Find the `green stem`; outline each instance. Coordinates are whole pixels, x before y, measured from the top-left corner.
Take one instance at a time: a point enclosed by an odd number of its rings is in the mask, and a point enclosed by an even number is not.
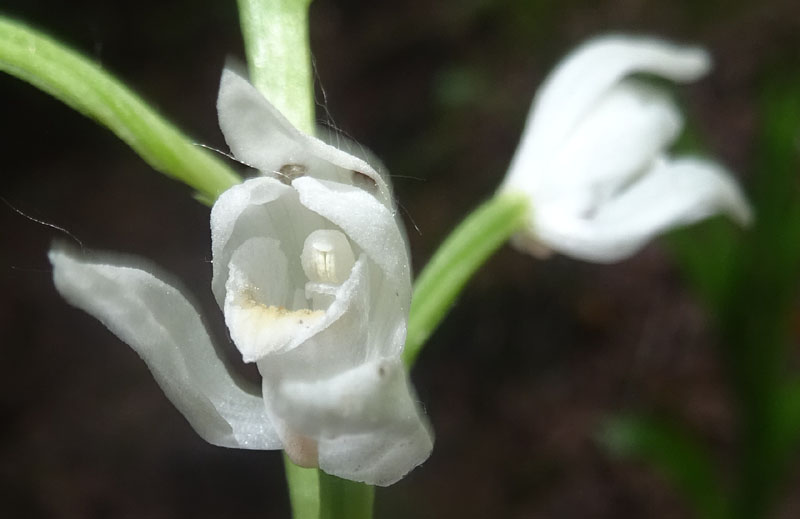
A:
[[[284,453],[284,463],[293,519],[318,519],[320,515],[319,488],[319,479],[321,472],[315,469],[309,469],[298,467]]]
[[[412,366],[424,343],[446,314],[465,284],[479,267],[516,232],[524,228],[529,222],[530,204],[527,197],[517,194],[498,194],[480,206],[457,227],[440,247],[418,278],[414,287],[404,357],[405,365]]]
[[[0,69],[44,91],[108,128],[138,153],[147,163],[160,172],[183,182],[196,189],[204,200],[213,200],[226,189],[240,182],[240,178],[213,154],[195,144],[122,83],[92,61],[41,33],[9,19],[0,16]]]
[[[287,117],[298,129],[310,134],[315,133],[314,96],[308,26],[308,13],[311,0],[238,0],[240,17],[251,81],[283,115]]]
[[[374,487],[360,483],[343,479],[319,472],[320,500],[324,505],[320,511],[319,519],[370,519],[372,515],[374,496]]]

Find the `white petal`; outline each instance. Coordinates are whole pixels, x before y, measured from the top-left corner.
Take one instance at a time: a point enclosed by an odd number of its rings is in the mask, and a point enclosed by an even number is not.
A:
[[[282,176],[290,175],[284,180],[291,181],[293,176],[305,174],[314,177],[356,185],[367,185],[386,205],[391,205],[391,193],[385,180],[365,161],[303,133],[294,127],[247,80],[226,66],[222,74],[217,105],[220,127],[231,150],[237,158],[262,172]]]
[[[390,276],[400,279],[410,279],[408,253],[404,238],[393,213],[362,190],[343,184],[305,177],[294,181],[292,185],[297,191],[302,204],[336,225]]]
[[[306,280],[299,259],[306,236],[314,230],[330,226],[325,220],[301,205],[294,189],[272,178],[258,177],[233,187],[223,193],[211,210],[211,224],[213,267],[212,289],[221,308],[225,305],[225,287],[229,273],[229,264],[234,253],[244,243],[253,238],[267,238],[277,240],[288,260],[286,273],[282,281],[277,275],[262,279],[267,284],[260,286],[262,290],[273,292],[272,283],[286,283],[290,286],[302,287]],[[297,258],[287,257],[296,251]]]
[[[592,212],[622,187],[651,165],[653,161],[676,137],[682,127],[682,118],[677,108],[668,96],[656,89],[632,80],[624,80],[611,88],[593,107],[547,166],[547,176],[530,176],[531,181],[539,180],[539,185],[531,184],[529,192],[538,206],[550,203],[559,203],[566,212],[568,206],[576,213]]]
[[[68,302],[94,316],[140,355],[169,399],[181,412],[202,438],[215,445],[252,449],[280,449],[280,442],[263,408],[263,400],[244,389],[228,370],[217,354],[199,315],[193,306],[180,291],[156,277],[148,270],[131,266],[132,261],[100,256],[81,258],[60,248],[55,248],[49,253],[56,288]]]
[[[411,288],[409,258],[405,238],[393,213],[362,190],[341,184],[304,177],[294,181],[293,186],[298,191],[301,203],[339,227],[380,269],[373,272],[370,282],[370,306],[372,314],[370,321],[371,344],[381,349],[381,355],[388,357],[399,355],[405,342],[406,324],[410,304]]]
[[[706,73],[710,67],[710,57],[702,48],[678,46],[656,39],[619,36],[607,36],[587,42],[565,58],[542,85],[530,110],[524,133],[516,155],[509,171],[509,177],[520,175],[545,175],[550,173],[541,170],[541,164],[548,161],[551,152],[561,146],[578,123],[601,96],[613,85],[628,75],[636,73],[649,73],[680,82],[692,81]]]
[[[744,226],[752,220],[751,210],[734,179],[719,164],[695,158],[686,158],[673,161],[659,160],[654,168],[588,218],[575,218],[557,211],[541,212],[536,214],[535,231],[540,239],[554,249],[575,257],[592,261],[611,262],[626,258],[634,253],[655,235],[668,229],[692,223],[721,212],[726,213]]]
[[[321,440],[317,446],[319,467],[324,471],[342,478],[379,486],[387,486],[397,482],[415,467],[423,463],[430,455],[433,445],[433,435],[430,428],[423,422],[406,430],[391,430],[376,434],[353,435]]]
[[[285,418],[285,423],[303,435],[318,440],[319,467],[333,475],[370,484],[387,485],[395,482],[428,457],[432,448],[433,440],[429,427],[416,402],[401,360],[379,359],[359,366],[330,378],[310,381],[286,381],[266,396],[277,414]]]

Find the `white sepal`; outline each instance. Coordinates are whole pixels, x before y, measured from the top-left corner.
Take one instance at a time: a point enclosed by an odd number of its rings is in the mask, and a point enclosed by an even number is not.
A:
[[[105,255],[87,256],[56,246],[49,253],[56,288],[68,302],[94,316],[140,355],[169,399],[181,412],[202,438],[215,445],[250,449],[280,449],[280,441],[264,410],[262,399],[246,389],[229,371],[218,355],[195,308],[180,291],[153,274],[153,268],[140,261]]]
[[[316,178],[369,187],[387,206],[391,205],[391,193],[386,181],[366,161],[304,133],[297,129],[262,95],[246,79],[227,66],[222,74],[217,105],[220,127],[231,150],[236,158],[262,172],[279,178],[288,183],[298,177],[307,175]]]
[[[601,207],[591,219],[573,218],[567,215],[543,214],[537,222],[537,232],[543,242],[559,244],[560,250],[567,254],[598,262],[613,262],[631,255],[656,235],[669,229],[699,221],[717,213],[724,213],[742,225],[748,225],[752,219],[751,210],[740,189],[729,173],[716,163],[698,158],[682,158],[673,160],[664,159],[657,161],[653,168],[619,195]]]
[[[540,87],[529,114],[521,148],[536,156],[545,154],[561,145],[583,117],[610,88],[626,77],[638,73],[647,73],[678,82],[694,81],[707,73],[711,66],[711,58],[703,48],[675,45],[659,39],[621,35],[608,35],[588,40],[561,61]]]

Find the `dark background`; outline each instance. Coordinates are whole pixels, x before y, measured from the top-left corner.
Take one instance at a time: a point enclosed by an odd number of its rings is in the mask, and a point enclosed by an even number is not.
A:
[[[288,517],[280,454],[226,450],[204,444],[166,400],[137,356],[92,318],[64,304],[52,286],[45,252],[59,233],[15,212],[65,227],[88,247],[142,254],[179,276],[191,287],[232,358],[236,358],[210,293],[208,209],[192,200],[186,187],[155,173],[112,134],[26,84],[0,74],[0,179],[0,343],[0,517],[132,517]],[[715,333],[706,312],[659,241],[629,260],[613,266],[596,266],[560,257],[540,262],[506,247],[480,272],[424,351],[412,376],[438,436],[431,459],[398,484],[377,494],[377,517],[634,518],[690,518],[690,510],[659,475],[639,463],[611,458],[594,439],[606,416],[633,409],[675,415],[704,436],[725,468],[735,452],[731,413],[717,366]],[[794,1],[617,0],[545,2],[469,0],[380,2],[317,0],[312,8],[312,44],[321,87],[319,116],[374,150],[395,176],[395,191],[406,215],[415,269],[422,267],[451,227],[498,186],[515,148],[534,90],[558,59],[586,37],[610,31],[647,33],[708,46],[717,60],[711,77],[678,92],[711,152],[748,183],[754,172],[752,148],[758,117],[756,102],[764,76],[787,64],[800,66],[800,6]],[[0,11],[36,26],[98,60],[201,142],[223,149],[214,107],[218,78],[226,55],[243,56],[234,2],[72,0],[68,2],[4,0]],[[782,518],[800,515],[800,493],[788,493],[781,508]]]

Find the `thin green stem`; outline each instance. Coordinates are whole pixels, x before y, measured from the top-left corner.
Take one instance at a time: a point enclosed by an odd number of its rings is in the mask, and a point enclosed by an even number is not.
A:
[[[313,76],[309,39],[308,11],[311,0],[238,0],[240,17],[251,81],[267,98],[271,103],[299,129],[311,135],[315,132]]]
[[[343,479],[319,472],[320,500],[324,505],[320,510],[320,519],[370,519],[372,515],[374,496],[374,487],[360,483]]]
[[[498,194],[480,206],[457,227],[440,247],[418,278],[414,287],[404,357],[407,366],[412,366],[424,343],[443,318],[468,280],[485,261],[516,232],[524,228],[529,221],[531,207],[527,197],[517,194]]]
[[[319,486],[319,478],[322,473],[315,469],[309,469],[298,467],[284,453],[284,463],[287,482],[293,519],[318,519],[320,515]]]
[[[219,194],[240,181],[239,177],[216,156],[196,144],[163,118],[140,97],[92,61],[41,33],[12,20],[0,16],[0,69],[44,91],[108,128],[131,147],[150,165],[158,171],[183,182],[197,190],[203,200],[215,200]]]

